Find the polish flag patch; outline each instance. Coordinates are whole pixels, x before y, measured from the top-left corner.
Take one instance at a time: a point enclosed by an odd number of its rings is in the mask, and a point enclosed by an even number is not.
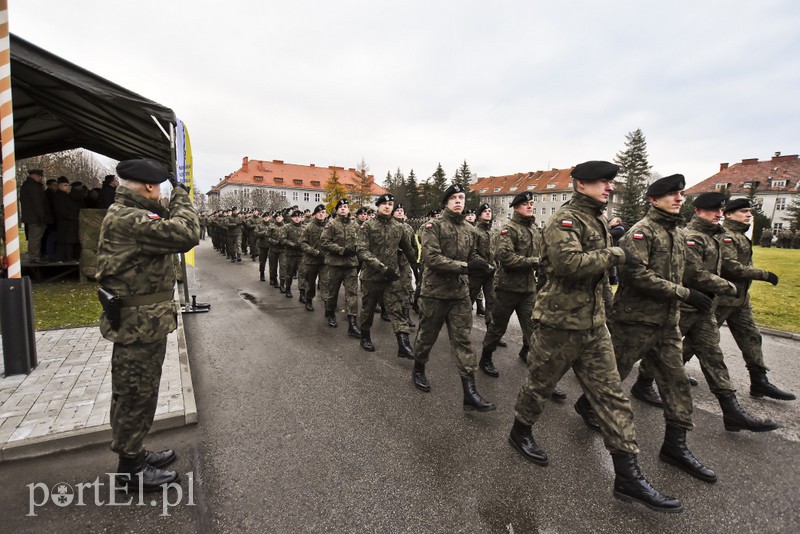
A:
[[[432,228],[432,224],[428,223],[428,225],[427,223],[425,227],[426,229],[430,229]]]
[[[731,243],[733,242],[732,238],[723,238],[723,242],[726,243]]]
[[[686,246],[690,246],[692,247],[696,246],[696,241],[692,240],[687,240],[686,244],[688,245]]]
[[[502,235],[506,235],[508,234],[508,230],[506,229],[502,229],[504,230],[501,230],[500,234]]]
[[[153,220],[162,218],[157,214],[152,212],[148,212],[147,214],[148,218]]]
[[[644,234],[640,232],[637,232],[632,234],[632,238],[635,239],[639,240],[644,239]]]
[[[566,227],[568,228],[573,227],[573,221],[571,220],[566,219],[561,221],[561,225],[562,227]]]

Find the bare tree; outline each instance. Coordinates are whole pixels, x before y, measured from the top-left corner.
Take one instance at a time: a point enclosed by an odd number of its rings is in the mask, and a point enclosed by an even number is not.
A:
[[[19,186],[25,180],[30,169],[42,169],[47,179],[65,175],[71,182],[80,181],[89,189],[100,186],[105,175],[114,174],[114,170],[101,163],[94,154],[82,149],[75,149],[22,159],[17,163],[17,181]]]

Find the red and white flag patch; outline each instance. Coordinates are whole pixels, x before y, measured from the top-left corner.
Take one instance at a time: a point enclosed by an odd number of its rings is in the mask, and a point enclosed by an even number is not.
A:
[[[723,242],[726,243],[731,243],[733,242],[732,238],[726,238],[728,237],[724,238],[723,237]]]
[[[566,227],[568,228],[573,227],[573,221],[568,219],[565,219],[561,221],[561,225],[562,227]]]
[[[502,229],[504,230],[501,230],[500,234],[502,235],[506,235],[508,234],[508,230],[506,229]]]
[[[640,240],[645,238],[644,234],[640,232],[636,232],[632,234],[632,238],[635,239]]]
[[[427,229],[431,229],[432,228],[432,224],[431,223],[427,223],[429,224],[426,224],[425,228]]]
[[[687,246],[693,247],[696,246],[696,241],[692,240],[687,240],[686,242]]]
[[[161,217],[157,214],[152,212],[148,212],[147,214],[148,218],[155,220],[156,219],[160,219]]]

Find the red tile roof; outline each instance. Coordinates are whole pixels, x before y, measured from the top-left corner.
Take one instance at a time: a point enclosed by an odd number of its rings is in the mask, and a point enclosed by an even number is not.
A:
[[[520,173],[504,176],[492,176],[478,179],[475,183],[471,185],[471,190],[482,195],[512,195],[527,191],[535,193],[568,190],[572,190],[571,168],[565,169],[554,169],[547,171],[539,171],[524,173]]]
[[[334,166],[318,167],[314,164],[306,165],[291,164],[278,160],[266,161],[254,160],[244,157],[241,168],[228,175],[217,184],[212,187],[209,193],[217,193],[221,187],[227,184],[242,184],[252,186],[267,186],[281,188],[290,188],[318,190],[323,190],[334,169],[339,180],[347,189],[356,189],[359,178],[354,168],[347,169]],[[371,195],[380,195],[388,191],[376,183],[372,175],[367,176],[373,179],[371,190]]]
[[[730,184],[728,191],[733,195],[747,195],[750,191],[749,185],[745,187],[746,182],[759,181],[756,192],[775,191],[787,191],[796,192],[800,183],[800,158],[797,154],[783,156],[777,155],[766,161],[760,161],[756,158],[743,159],[741,163],[737,163],[731,166],[726,163],[720,164],[720,172],[687,189],[686,193],[692,195],[717,190],[717,184]],[[785,185],[774,188],[773,183],[780,180],[785,180]]]

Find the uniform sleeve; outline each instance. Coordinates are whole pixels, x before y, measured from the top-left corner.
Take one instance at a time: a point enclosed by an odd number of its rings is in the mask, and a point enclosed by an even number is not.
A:
[[[446,256],[442,253],[439,239],[439,227],[431,224],[431,228],[425,228],[422,232],[422,242],[423,260],[426,266],[432,270],[445,273],[462,274],[466,274],[468,269],[466,262],[454,260]],[[471,253],[473,255],[474,249]]]
[[[325,228],[320,238],[319,244],[321,249],[331,254],[338,255],[344,255],[345,247],[337,243],[338,237],[338,232],[335,223],[330,223]]]
[[[362,265],[379,272],[384,272],[387,268],[375,255],[371,250],[371,245],[370,232],[366,225],[360,227],[356,234],[356,246],[357,256]]]
[[[158,218],[154,219],[144,212],[140,212],[134,224],[135,239],[142,249],[143,254],[163,254],[187,252],[199,243],[200,229],[199,220],[189,198],[189,194],[183,188],[175,187],[172,192],[169,208],[170,215],[169,219]]]
[[[695,246],[687,246],[686,265],[684,272],[683,281],[683,285],[708,293],[731,295],[732,296],[736,294],[736,290],[729,281],[714,274],[703,267],[703,258],[705,246],[700,239],[694,239]]]
[[[637,231],[627,233],[620,241],[619,246],[635,253],[642,264],[637,265],[618,266],[619,273],[624,277],[625,283],[643,294],[658,298],[672,299],[683,298],[689,293],[683,286],[665,279],[651,268],[651,250],[653,246],[653,237],[644,229],[637,229]],[[674,239],[683,239],[678,234]]]
[[[409,230],[404,229],[403,236],[399,244],[399,247],[413,268],[416,269],[418,260],[418,254],[415,241],[413,237],[413,232]]]
[[[544,233],[548,256],[555,272],[560,276],[588,277],[604,273],[610,267],[624,263],[624,253],[621,248],[613,247],[590,251],[584,251],[580,238],[580,222],[576,219],[567,220],[557,219],[547,225]]]
[[[722,274],[724,278],[734,281],[761,280],[767,280],[768,275],[768,271],[745,265],[738,261],[737,251],[734,244],[727,244],[723,243],[721,252],[723,257],[722,264]]]
[[[517,230],[506,226],[499,234],[497,238],[496,259],[500,266],[508,271],[517,270],[526,270],[534,268],[539,265],[540,259],[537,254],[537,256],[526,257],[515,252],[514,240],[517,236]]]

